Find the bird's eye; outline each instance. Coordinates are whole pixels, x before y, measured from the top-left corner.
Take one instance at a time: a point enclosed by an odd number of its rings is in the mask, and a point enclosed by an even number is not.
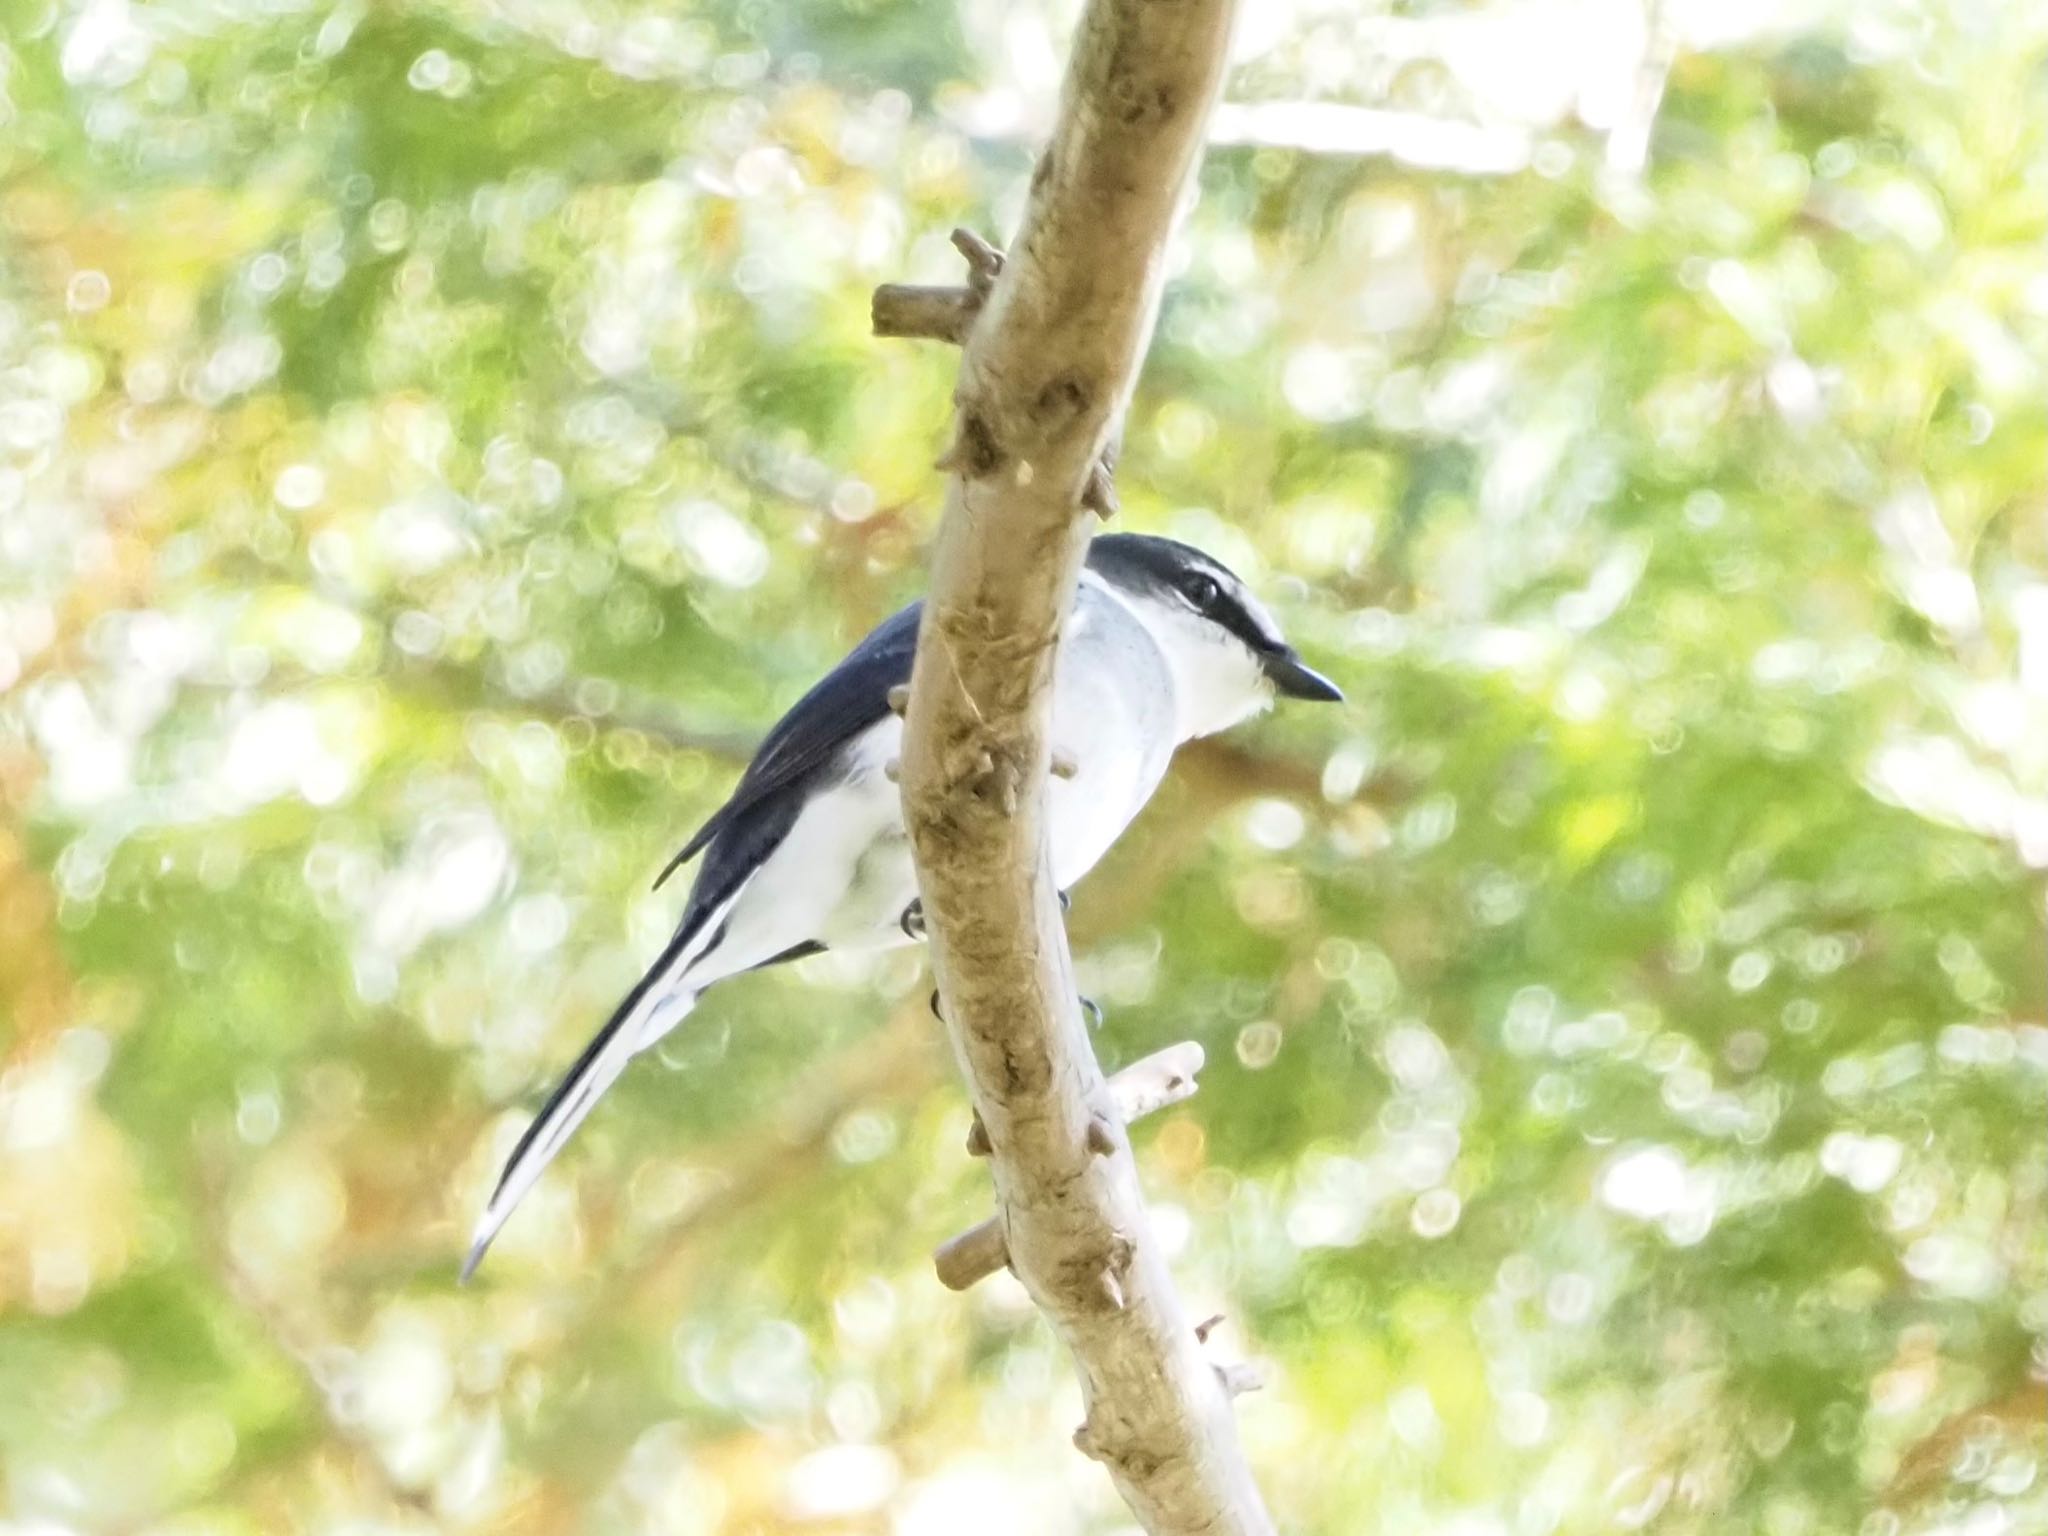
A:
[[[1220,597],[1220,587],[1214,579],[1204,574],[1196,573],[1185,578],[1181,584],[1181,591],[1196,608],[1206,608]]]

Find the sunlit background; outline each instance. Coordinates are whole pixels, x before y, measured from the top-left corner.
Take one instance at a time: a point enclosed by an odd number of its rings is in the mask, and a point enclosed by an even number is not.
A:
[[[13,1536],[472,1531],[1058,1536],[1129,1528],[1101,1470],[1075,1454],[1072,1373],[1012,1280],[943,1292],[928,1251],[989,1208],[917,957],[819,959],[730,986],[613,1094],[463,1290],[455,1266],[488,1177],[549,1082],[667,934],[681,896],[648,885],[783,707],[922,578],[953,357],[865,335],[874,283],[957,278],[948,229],[1012,230],[1061,70],[1071,6],[973,0],[0,0],[0,1529]],[[1209,1052],[1201,1094],[1137,1132],[1157,1227],[1218,1359],[1270,1362],[1239,1421],[1282,1528],[1316,1536],[1612,1532],[2003,1536],[2048,1530],[2048,945],[2048,11],[2016,2],[1257,0],[1249,14],[1124,453],[1125,524],[1194,539],[1250,575],[1352,703],[1290,712],[1195,752],[1075,904],[1074,935],[1109,1065],[1191,1037]]]

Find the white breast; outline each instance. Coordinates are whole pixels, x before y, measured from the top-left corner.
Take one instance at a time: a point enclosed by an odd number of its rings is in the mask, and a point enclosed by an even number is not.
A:
[[[1173,680],[1157,642],[1123,604],[1090,583],[1083,583],[1056,668],[1052,736],[1053,754],[1076,765],[1074,777],[1051,780],[1049,816],[1055,879],[1063,889],[1075,884],[1102,856],[1155,792],[1176,745]]]

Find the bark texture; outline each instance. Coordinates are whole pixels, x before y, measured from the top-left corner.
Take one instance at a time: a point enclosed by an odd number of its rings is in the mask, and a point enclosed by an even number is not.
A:
[[[1088,1411],[1075,1444],[1105,1465],[1138,1520],[1151,1533],[1266,1533],[1272,1529],[1236,1442],[1229,1375],[1212,1366],[1180,1304],[1146,1218],[1125,1130],[1082,1023],[1057,894],[1047,872],[1045,811],[1053,655],[1093,520],[1081,507],[1093,469],[1120,419],[1152,329],[1169,235],[1220,85],[1234,0],[1091,0],[1079,26],[1055,132],[1037,167],[1022,230],[966,330],[952,443],[940,463],[951,472],[907,717],[900,779],[945,1018],[990,1147],[1002,1234],[1011,1265],[1073,1355]]]
[[[1123,1069],[1108,1080],[1107,1087],[1118,1116],[1126,1126],[1148,1114],[1180,1102],[1193,1094],[1204,1054],[1198,1043],[1184,1042],[1165,1049]],[[1010,1265],[1001,1219],[991,1219],[946,1242],[934,1254],[936,1270],[943,1285],[960,1292]],[[968,1151],[975,1156],[991,1156],[993,1150],[983,1123],[977,1118],[968,1140]],[[1103,1138],[1112,1135],[1106,1125],[1090,1131],[1093,1149],[1103,1150]],[[1205,1330],[1197,1326],[1197,1337],[1202,1337]]]

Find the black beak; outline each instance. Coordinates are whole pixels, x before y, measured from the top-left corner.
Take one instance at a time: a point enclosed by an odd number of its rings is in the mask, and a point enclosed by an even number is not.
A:
[[[1266,654],[1262,658],[1263,669],[1280,696],[1307,701],[1339,702],[1345,699],[1341,689],[1333,682],[1304,663],[1298,653],[1289,646]]]

